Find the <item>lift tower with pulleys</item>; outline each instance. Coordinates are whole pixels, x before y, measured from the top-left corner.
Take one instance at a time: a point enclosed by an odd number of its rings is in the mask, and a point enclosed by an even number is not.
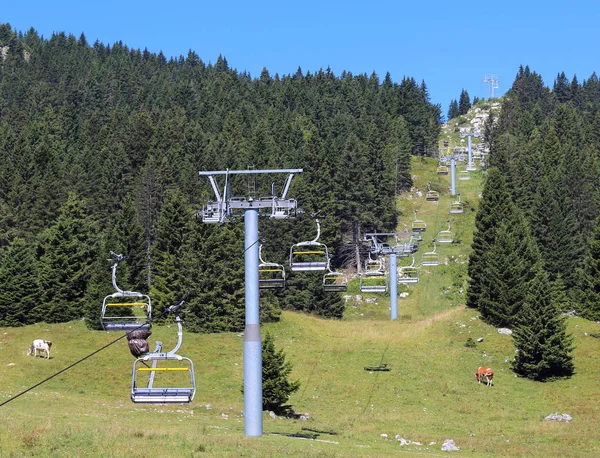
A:
[[[286,197],[292,179],[295,174],[303,172],[303,169],[281,169],[277,170],[246,170],[200,171],[198,175],[208,177],[216,199],[207,202],[199,214],[203,222],[215,224],[225,223],[237,216],[243,216],[245,224],[245,320],[244,343],[244,430],[246,436],[262,436],[262,347],[259,318],[259,249],[258,218],[259,214],[274,219],[285,219],[294,215],[296,208],[296,201]],[[232,197],[230,177],[237,175],[279,174],[287,172],[288,176],[281,196],[276,196],[273,187],[270,196],[256,198],[255,196],[243,197]],[[225,182],[222,194],[217,185],[215,176],[225,176]]]

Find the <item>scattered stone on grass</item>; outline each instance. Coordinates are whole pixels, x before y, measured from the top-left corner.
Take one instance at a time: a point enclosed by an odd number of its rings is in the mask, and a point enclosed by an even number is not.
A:
[[[551,421],[568,422],[572,421],[572,417],[568,414],[563,414],[553,413],[544,418],[547,421]]]
[[[443,444],[441,448],[442,451],[455,451],[460,450],[460,448],[456,446],[454,440],[450,439],[446,439]]]

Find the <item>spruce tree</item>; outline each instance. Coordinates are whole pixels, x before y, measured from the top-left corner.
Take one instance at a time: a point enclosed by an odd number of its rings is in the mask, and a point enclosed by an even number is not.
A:
[[[545,381],[560,377],[568,377],[574,373],[572,337],[567,334],[565,318],[561,316],[557,304],[560,299],[552,286],[547,274],[539,263],[536,269],[536,274],[529,287],[526,299],[516,319],[516,324],[512,334],[517,353],[512,363],[512,368],[518,375],[539,381]]]
[[[41,252],[39,267],[39,284],[42,289],[42,299],[32,311],[36,320],[50,322],[65,322],[83,316],[84,306],[84,298],[92,265],[97,256],[97,244],[98,238],[96,225],[89,221],[84,202],[73,193],[69,193],[68,199],[61,208],[59,216],[54,224],[42,233],[40,246]]]
[[[459,115],[459,111],[458,102],[454,99],[450,101],[447,117],[448,121],[452,119],[453,119]]]
[[[291,382],[289,379],[292,369],[292,364],[285,360],[285,355],[283,349],[276,350],[273,337],[268,331],[262,343],[262,379],[263,411],[272,411],[279,415],[287,415],[291,413],[291,406],[287,404],[290,395],[299,390],[300,384],[299,380]]]
[[[34,252],[35,247],[21,238],[15,238],[2,255],[0,265],[0,303],[0,326],[19,326],[36,322],[30,312],[38,299],[39,291],[37,287],[37,265]]]
[[[490,168],[484,186],[480,203],[475,219],[476,230],[473,236],[472,251],[469,258],[468,272],[469,278],[467,294],[467,307],[478,308],[484,279],[486,275],[486,267],[485,254],[494,243],[497,229],[503,222],[511,220],[514,212],[514,206],[509,195],[504,178],[498,168]]]
[[[481,276],[479,303],[479,310],[484,320],[497,327],[512,327],[526,296],[530,282],[535,274],[534,268],[539,261],[539,254],[536,246],[530,234],[528,226],[520,212],[516,212],[513,218],[501,223],[496,231],[496,235],[489,248],[483,255],[482,263],[485,267],[485,275]]]
[[[578,292],[575,307],[580,316],[592,320],[596,321],[600,320],[600,218],[599,218],[588,242],[588,249],[581,268],[577,272],[577,288]]]
[[[458,103],[458,114],[461,115],[467,114],[467,113],[471,107],[471,103],[469,95],[467,91],[463,89],[461,92]]]
[[[159,215],[156,233],[156,240],[151,250],[151,255],[153,270],[153,281],[150,287],[150,296],[153,300],[153,306],[156,317],[167,307],[178,301],[183,292],[182,284],[184,284],[182,264],[185,242],[191,231],[192,214],[182,193],[178,189],[168,193],[166,202]]]

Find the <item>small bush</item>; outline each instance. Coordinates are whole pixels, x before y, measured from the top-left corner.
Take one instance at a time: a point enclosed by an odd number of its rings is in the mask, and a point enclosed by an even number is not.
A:
[[[470,336],[465,343],[464,346],[468,348],[474,348],[476,347],[476,343]]]

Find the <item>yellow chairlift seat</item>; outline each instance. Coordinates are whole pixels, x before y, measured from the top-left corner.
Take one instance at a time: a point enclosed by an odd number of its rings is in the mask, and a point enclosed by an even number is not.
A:
[[[458,179],[464,181],[472,179],[468,170],[460,170],[458,174]]]
[[[326,245],[317,241],[320,235],[320,224],[318,219],[316,220],[317,228],[317,237],[311,241],[301,242],[294,244],[290,249],[289,264],[292,272],[326,271],[329,260],[329,256],[328,249]]]
[[[417,219],[417,212],[415,209],[414,216],[415,214],[414,219],[412,223],[412,231],[415,232],[425,232],[427,228],[427,225],[425,221]]]
[[[421,261],[422,266],[437,266],[440,264],[440,260],[439,256],[436,252],[436,245],[434,241],[434,247],[433,251],[423,253]]]
[[[367,272],[363,273],[360,277],[360,291],[364,293],[383,293],[387,292],[388,286],[388,279],[387,275],[385,271],[381,271],[377,272]]]
[[[400,268],[398,274],[398,283],[404,284],[417,283],[419,280],[419,268],[415,266],[415,259],[413,254],[412,259],[412,264],[409,266],[405,266]]]
[[[175,319],[178,329],[178,342],[174,349],[166,353],[161,352],[162,343],[157,341],[157,349],[153,352],[145,354],[135,360],[132,371],[131,400],[135,403],[160,404],[186,404],[192,402],[195,396],[196,390],[195,372],[193,362],[189,358],[181,356],[176,353],[181,345],[183,332],[182,327],[182,321],[177,315]]]
[[[452,214],[458,214],[463,213],[464,209],[464,207],[460,199],[460,192],[458,195],[458,200],[450,202],[450,206],[449,213]]]
[[[286,275],[284,266],[277,263],[269,262],[265,262],[262,258],[262,244],[259,247],[259,260],[260,262],[258,267],[259,279],[259,289],[268,289],[281,288],[285,287]]]
[[[448,221],[448,229],[446,230],[439,231],[438,234],[437,239],[438,243],[452,243],[454,239],[454,236],[450,229],[450,221]]]

